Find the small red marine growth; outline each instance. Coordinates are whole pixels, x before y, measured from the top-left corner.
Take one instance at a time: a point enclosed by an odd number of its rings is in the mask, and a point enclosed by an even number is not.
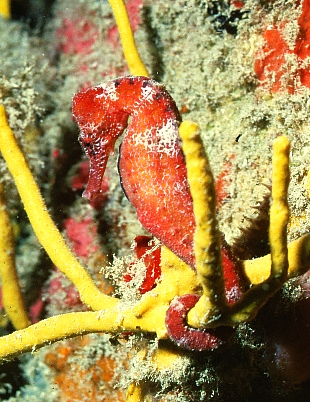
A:
[[[90,161],[90,169],[89,180],[83,196],[93,200],[101,191],[101,185],[108,158],[114,147],[117,138],[127,129],[120,149],[119,172],[122,186],[126,195],[135,208],[139,219],[143,226],[185,262],[195,269],[195,259],[193,249],[193,242],[195,227],[195,219],[192,199],[187,178],[186,166],[178,131],[181,118],[174,101],[162,85],[146,77],[133,77],[129,76],[117,79],[79,93],[73,97],[73,113],[81,130],[80,141]],[[230,260],[225,271],[226,288],[228,300],[237,300],[240,295],[241,284],[237,268],[223,247],[223,261]],[[206,342],[199,340],[199,350],[215,348],[215,343],[209,341],[209,333],[197,330],[184,335],[195,338],[197,332]],[[178,343],[178,334],[171,330],[170,337]],[[167,327],[171,326],[172,320],[167,318]],[[171,310],[175,315],[177,309]],[[188,347],[185,342],[184,347]]]
[[[298,85],[302,85],[310,88],[310,73],[305,59],[310,56],[310,0],[304,0],[302,3],[301,13],[298,19],[299,31],[294,46],[288,43],[284,34],[287,23],[286,21],[274,26],[269,26],[263,34],[264,44],[255,61],[254,68],[258,78],[262,85],[268,87],[272,93],[285,90],[292,94],[294,93]],[[293,65],[293,71],[288,74],[288,70],[287,63],[288,55],[295,55],[297,67]],[[296,2],[297,6],[301,3]]]
[[[153,289],[156,285],[157,279],[159,279],[161,274],[160,264],[160,260],[161,256],[160,247],[156,247],[154,243],[154,238],[147,236],[137,236],[135,239],[135,252],[138,259],[143,261],[146,267],[145,277],[142,283],[139,288],[139,293],[143,294]],[[132,274],[126,273],[123,278],[126,282],[130,282],[133,278]]]

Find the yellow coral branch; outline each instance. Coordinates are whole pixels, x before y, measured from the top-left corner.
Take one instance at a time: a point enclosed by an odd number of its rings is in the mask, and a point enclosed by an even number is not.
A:
[[[109,0],[110,5],[112,9],[120,35],[124,55],[130,71],[131,75],[139,75],[148,77],[149,75],[145,66],[138,52],[133,34],[125,4],[123,0]]]
[[[310,269],[310,234],[308,234],[288,244],[288,262],[289,260],[288,278],[292,278],[305,273]],[[249,260],[243,261],[244,272],[249,280],[253,285],[261,283],[266,280],[267,280],[270,275],[271,269],[271,255],[269,254],[267,255],[253,260]]]
[[[133,382],[129,386],[126,393],[126,402],[139,402],[143,400],[143,394],[141,385],[142,384]]]
[[[2,301],[6,312],[15,328],[20,329],[25,328],[31,324],[27,314],[23,296],[20,288],[15,264],[14,251],[14,237],[11,222],[7,212],[3,195],[3,186],[0,184],[0,266],[0,274],[2,286]]]
[[[274,141],[273,148],[273,157],[272,164],[273,168],[272,179],[272,203],[270,209],[270,216],[269,237],[271,252],[271,277],[275,288],[279,287],[287,279],[288,265],[287,234],[287,227],[290,214],[287,196],[290,178],[289,163],[290,142],[285,136],[280,136]]]
[[[120,324],[118,316],[113,309],[105,312],[100,311],[94,312],[85,312],[69,313],[48,318],[26,328],[0,338],[0,361],[8,360],[26,352],[33,351],[47,345],[66,338],[71,338],[80,335],[97,332],[107,332],[114,333],[119,332],[123,329]]]
[[[193,200],[193,204],[196,226],[194,237],[194,250],[196,262],[196,268],[198,277],[203,289],[203,293],[200,299],[193,309],[188,313],[188,321],[192,327],[200,327],[217,319],[226,307],[224,280],[221,260],[220,237],[216,217],[216,196],[213,176],[210,167],[199,132],[199,128],[195,123],[184,121],[181,125],[179,131],[186,160],[187,173],[189,185]]]
[[[93,312],[85,312],[69,313],[48,318],[26,328],[0,338],[0,362],[9,359],[26,352],[40,348],[46,345],[62,339],[69,338],[84,334],[96,332],[119,333],[125,331],[134,331],[151,332],[156,333],[159,339],[167,338],[167,333],[165,325],[165,315],[170,303],[176,295],[180,295],[195,292],[197,285],[194,272],[184,263],[183,263],[175,256],[176,261],[182,266],[175,265],[171,266],[170,264],[173,258],[164,258],[165,261],[170,261],[167,266],[163,266],[163,279],[156,288],[145,294],[135,307],[119,304],[113,308],[108,305],[105,310]],[[173,254],[170,250],[166,249],[164,253]]]
[[[92,309],[97,310],[114,307],[118,303],[118,299],[105,295],[97,288],[90,276],[76,258],[68,247],[56,226],[48,213],[47,209],[38,187],[23,155],[18,145],[13,133],[8,124],[4,107],[0,104],[0,150],[14,179],[16,185],[24,205],[27,214],[35,233],[43,247],[53,262],[75,285],[78,288],[82,301]]]
[[[62,339],[69,338],[88,333],[98,332],[119,333],[125,331],[134,331],[151,332],[156,333],[158,338],[162,339],[167,337],[167,332],[165,326],[165,319],[166,311],[173,298],[177,295],[196,292],[196,287],[195,274],[187,265],[183,263],[175,256],[181,265],[181,269],[177,266],[163,266],[163,273],[164,277],[162,282],[153,290],[145,294],[135,307],[119,304],[113,308],[107,306],[106,310],[91,312],[85,312],[69,313],[48,318],[26,328],[0,338],[0,360],[4,361],[26,352],[40,348],[46,345]],[[168,254],[172,252],[167,249]]]
[[[234,326],[241,322],[248,321],[253,318],[270,297],[283,285],[288,275],[288,269],[287,226],[289,218],[289,210],[287,198],[289,179],[289,155],[290,145],[288,140],[284,137],[279,137],[274,141],[272,167],[273,165],[272,186],[272,205],[270,211],[270,228],[269,232],[271,255],[269,260],[270,274],[264,281],[249,289],[240,301],[228,307],[226,303],[223,270],[220,255],[220,242],[216,219],[215,193],[212,175],[199,133],[197,124],[188,122],[183,122],[180,127],[180,133],[183,143],[183,149],[186,159],[188,179],[193,199],[193,203],[196,225],[194,240],[194,249],[196,260],[197,275],[203,289],[203,294],[194,308],[189,311],[187,321],[190,326],[197,327],[215,327],[219,325],[229,325]],[[308,256],[309,243],[302,250],[300,242],[299,250],[303,252],[304,256]],[[290,272],[296,271],[296,258],[294,262],[291,252],[292,267]],[[296,246],[291,246],[292,250],[296,251]],[[254,263],[256,272],[258,264]]]
[[[269,277],[263,282],[249,289],[245,294],[242,299],[231,308],[231,313],[226,323],[230,320],[230,325],[234,325],[252,319],[266,302],[283,284],[287,278],[288,270],[287,227],[289,216],[289,210],[287,198],[289,179],[289,158],[290,144],[287,138],[281,136],[274,140],[272,165],[273,169],[272,180],[272,203],[270,211],[270,220],[269,237],[271,252],[271,269]]]
[[[4,17],[8,19],[10,18],[10,4],[11,4],[10,0],[0,0],[0,14]]]
[[[170,265],[173,258],[163,258],[166,262],[167,266],[163,266],[163,279],[156,288],[145,294],[135,307],[129,306],[120,303],[113,308],[109,306],[104,310],[93,312],[85,312],[69,313],[48,318],[26,328],[0,338],[0,362],[9,359],[26,352],[40,348],[46,345],[62,339],[69,338],[84,334],[96,332],[119,333],[125,331],[134,331],[151,332],[156,333],[159,339],[167,338],[167,333],[165,325],[165,317],[167,309],[175,296],[190,293],[195,293],[197,289],[196,275],[189,267],[175,256],[180,265]],[[164,253],[172,254],[171,250],[165,249]]]

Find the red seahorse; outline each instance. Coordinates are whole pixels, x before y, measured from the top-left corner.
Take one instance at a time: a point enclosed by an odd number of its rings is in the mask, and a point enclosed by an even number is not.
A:
[[[73,114],[77,121],[81,130],[80,141],[90,159],[90,170],[89,181],[83,196],[94,199],[101,192],[101,183],[109,155],[113,151],[115,142],[127,126],[129,116],[132,117],[122,143],[119,161],[119,170],[123,188],[128,198],[135,208],[140,221],[144,227],[187,263],[194,267],[193,243],[192,242],[195,225],[192,202],[186,175],[186,167],[178,133],[181,118],[174,101],[162,85],[145,77],[124,77],[89,89],[76,95],[73,99]]]
[[[145,77],[134,77],[128,76],[114,80],[79,93],[73,97],[73,114],[81,130],[79,139],[90,161],[90,173],[87,187],[83,196],[93,199],[101,192],[101,184],[109,155],[113,150],[117,139],[127,127],[120,150],[119,169],[122,186],[128,198],[135,208],[140,221],[146,229],[195,270],[195,260],[193,250],[193,240],[195,228],[195,222],[192,199],[187,178],[186,166],[178,131],[181,120],[176,104],[163,85]],[[222,249],[227,302],[233,302],[241,296],[241,287],[236,263],[225,263],[228,254]],[[218,343],[211,341],[208,332],[196,330],[185,334],[177,328],[175,332],[167,318],[167,326],[172,328],[168,335],[183,347],[197,349],[194,342],[179,342],[178,338],[199,336],[204,339],[204,344],[199,346],[199,350],[213,348]],[[197,297],[186,304],[191,307],[197,302]],[[169,314],[177,314],[177,308],[171,307]],[[185,320],[181,319],[181,327]]]

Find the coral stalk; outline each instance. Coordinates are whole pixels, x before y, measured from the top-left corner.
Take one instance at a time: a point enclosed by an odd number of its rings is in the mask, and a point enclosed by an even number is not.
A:
[[[274,141],[273,148],[274,149],[272,164],[273,168],[272,179],[272,203],[270,209],[270,218],[269,237],[271,252],[271,276],[275,282],[275,287],[278,287],[278,284],[282,284],[287,278],[288,264],[287,235],[287,227],[290,214],[287,197],[290,178],[289,163],[289,159],[290,145],[289,140],[285,137],[281,136]]]
[[[102,332],[119,332],[122,330],[121,323],[121,319],[112,309],[105,312],[86,312],[68,313],[63,315],[59,315],[48,318],[26,328],[0,338],[0,360],[8,360],[26,352],[33,351],[44,346],[55,342],[59,340],[89,333]]]
[[[43,247],[59,270],[65,274],[75,285],[78,289],[83,302],[94,310],[114,307],[119,301],[100,292],[87,272],[79,262],[68,247],[49,214],[37,184],[18,145],[13,133],[8,124],[4,107],[0,104],[0,150],[14,179],[16,185],[24,205],[24,207],[35,233]]]
[[[269,298],[279,290],[287,278],[288,272],[288,258],[287,237],[286,233],[289,216],[289,210],[287,196],[289,181],[289,158],[290,144],[287,138],[281,136],[274,141],[273,150],[274,150],[272,162],[273,169],[272,180],[272,205],[270,211],[270,221],[269,236],[271,252],[271,269],[269,277],[261,283],[249,289],[245,294],[242,299],[233,306],[230,318],[228,320],[233,325],[252,319]]]
[[[191,194],[193,198],[193,204],[196,227],[194,237],[194,249],[197,274],[202,286],[203,294],[193,309],[189,312],[188,317],[192,327],[200,327],[211,321],[219,315],[226,307],[224,280],[221,258],[221,252],[220,237],[216,217],[216,197],[213,177],[200,135],[198,131],[198,126],[194,123],[186,121],[181,124],[179,131],[183,144],[183,150],[186,160],[187,173]]]
[[[194,202],[194,208],[200,207],[195,212],[197,228],[195,234],[195,248],[196,263],[200,261],[200,268],[197,264],[197,270],[203,289],[203,295],[194,307],[189,311],[187,318],[189,325],[197,328],[202,327],[213,327],[223,325],[233,326],[252,319],[266,302],[283,284],[287,278],[288,271],[287,227],[289,216],[289,210],[287,198],[289,179],[289,155],[290,145],[288,139],[282,136],[274,140],[272,164],[273,168],[272,181],[272,205],[270,211],[270,228],[269,233],[271,252],[271,271],[269,277],[259,284],[249,289],[239,301],[228,307],[222,297],[224,290],[223,270],[221,261],[219,256],[215,257],[219,242],[215,226],[212,233],[212,225],[216,225],[215,220],[215,195],[212,190],[208,190],[209,186],[214,188],[214,182],[208,178],[210,173],[203,174],[199,169],[206,169],[207,159],[204,153],[202,144],[193,153],[193,161],[198,163],[192,165],[190,151],[191,143],[186,141],[195,141],[197,129],[195,125],[187,125],[180,128],[180,133],[184,142],[183,147],[187,159],[188,177]],[[203,189],[196,188],[196,179],[195,174],[198,170],[197,180],[202,176]],[[199,233],[200,219],[205,220],[203,233]],[[199,197],[206,197],[200,205]],[[206,162],[198,164],[199,157]],[[200,254],[203,249],[205,254]],[[202,242],[198,241],[201,236]]]
[[[30,321],[27,314],[23,296],[19,284],[14,255],[14,238],[12,226],[6,207],[3,195],[3,187],[1,184],[0,189],[0,226],[1,230],[0,235],[0,273],[2,288],[2,300],[4,308],[12,323],[16,329],[23,329],[30,325]]]
[[[11,10],[11,1],[9,0],[0,0],[0,15],[8,19],[10,18]]]
[[[288,273],[288,278],[292,278],[304,274],[310,267],[310,234],[306,234],[300,238],[288,244],[288,260],[289,264]],[[267,280],[270,274],[271,260],[271,255],[270,254],[256,259],[243,261],[243,266],[244,272],[247,277],[252,285],[255,285]]]
[[[130,71],[131,75],[139,75],[143,76],[148,77],[149,75],[145,66],[138,52],[135,42],[128,15],[125,4],[123,0],[109,0],[109,3],[112,9],[120,35],[124,55]]]
[[[138,383],[132,382],[129,386],[126,393],[126,402],[138,402],[143,400],[143,394],[141,385]]]

